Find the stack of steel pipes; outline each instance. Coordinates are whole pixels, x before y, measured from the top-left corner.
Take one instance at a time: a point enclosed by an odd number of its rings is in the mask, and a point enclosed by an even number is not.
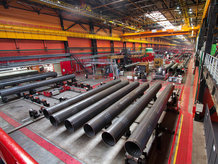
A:
[[[22,83],[34,81],[41,80],[43,80],[49,77],[56,77],[57,75],[57,73],[55,72],[47,72],[49,73],[44,73],[40,74],[30,75],[17,78],[12,78],[5,80],[0,81],[0,89],[2,89],[8,86],[14,86]]]
[[[72,116],[88,107],[93,104],[96,103],[106,97],[115,92],[116,94],[117,92],[115,91],[117,91],[127,85],[128,85],[128,86],[130,88],[125,87],[126,90],[131,91],[131,89],[128,89],[131,88],[133,88],[132,85],[129,85],[127,84],[130,82],[126,81],[120,82],[119,80],[119,83],[104,90],[100,92],[77,103],[67,107],[60,111],[55,113],[50,116],[50,122],[55,126],[56,126],[62,122],[63,122],[68,119]],[[68,127],[66,122],[65,122],[66,127]],[[124,92],[126,92],[125,90]],[[107,105],[106,103],[105,105]]]
[[[74,79],[75,77],[75,75],[73,74],[69,75],[53,78],[48,80],[45,80],[41,81],[28,84],[20,86],[17,86],[13,87],[0,90],[0,95],[3,101],[4,101],[6,95],[7,96],[14,94],[18,94],[25,91],[29,91],[34,89],[37,88],[51,84],[57,83],[60,82],[67,80]]]
[[[128,81],[114,80],[97,88],[72,98],[54,106],[43,110],[45,117],[49,119],[52,125],[57,126],[64,122],[65,128],[71,132],[75,131],[83,126],[86,136],[93,137],[103,129],[102,140],[107,144],[111,146],[115,145],[122,136],[128,131],[130,127],[139,116],[144,112],[144,116],[127,141],[126,140],[125,147],[126,151],[131,155],[138,158],[142,153],[147,143],[147,142],[155,128],[160,117],[173,91],[174,87],[173,85],[168,85],[160,95],[156,98],[157,93],[162,87],[161,83],[154,83],[150,88],[148,83],[141,84],[140,87],[138,82],[129,83]],[[153,100],[156,100],[151,108],[147,110],[146,106]],[[108,127],[107,130],[103,128]],[[137,101],[133,104],[136,99]]]
[[[38,71],[36,70],[19,70],[13,71],[15,70],[11,70],[7,71],[0,71],[0,80],[11,78],[23,76],[35,74],[38,74]]]
[[[177,63],[174,64],[174,65],[170,67],[169,71],[172,75],[173,74],[175,73],[177,68],[179,64]]]
[[[171,62],[171,63],[165,66],[165,71],[168,72],[168,71],[174,64],[174,62]]]
[[[166,106],[169,99],[172,94],[173,90],[174,90],[174,86],[171,84],[166,87],[163,92],[159,95],[157,99],[153,105],[148,111],[140,123],[128,139],[125,144],[125,149],[131,156],[135,157],[139,157],[143,154],[143,150],[144,150],[149,139],[156,126],[161,115]]]
[[[102,138],[105,143],[111,146],[115,145],[120,138],[128,131],[130,126],[141,113],[145,108],[151,100],[155,98],[157,93],[160,89],[161,88],[161,84],[160,83],[156,83],[156,84],[149,88],[146,92],[135,104],[128,107],[121,116],[117,119],[115,123],[110,126],[109,127],[109,128],[102,133]]]

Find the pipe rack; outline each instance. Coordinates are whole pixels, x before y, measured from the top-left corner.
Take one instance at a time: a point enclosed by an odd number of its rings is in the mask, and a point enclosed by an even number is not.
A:
[[[17,78],[13,78],[5,80],[0,82],[0,89],[1,89],[7,86],[11,86],[26,82],[35,81],[45,79],[49,77],[57,77],[57,73],[55,72],[49,72],[47,73],[39,74],[26,76]]]
[[[134,90],[118,101],[109,107],[104,111],[95,117],[84,125],[84,130],[87,136],[92,137],[93,137],[103,128],[110,124],[113,119],[119,114],[127,107],[137,98],[140,97],[149,86],[149,84],[148,83],[144,83],[139,87]]]
[[[31,90],[37,88],[48,85],[49,84],[51,84],[64,81],[67,80],[76,78],[74,74],[70,74],[72,75],[68,75],[54,78],[53,79],[45,80],[38,82],[31,83],[26,85],[13,87],[0,90],[0,94],[1,98],[2,98],[9,95],[20,93],[22,92]]]
[[[87,98],[108,88],[122,81],[120,80],[115,80],[108,82],[109,83],[103,85],[99,87],[84,93],[69,99],[53,106],[46,109],[43,109],[43,113],[45,117],[49,119],[49,116],[69,106],[74,104]]]
[[[146,145],[152,133],[155,128],[162,113],[165,108],[170,97],[171,96],[174,89],[174,86],[171,84],[166,87],[163,92],[159,95],[157,99],[153,105],[148,111],[146,114],[143,119],[137,127],[135,131],[133,132],[129,138],[125,143],[125,150],[132,156],[136,157],[140,157],[141,156]]]
[[[50,121],[52,125],[56,126],[62,122],[66,119],[79,112],[89,106],[93,104],[107,96],[116,91],[125,86],[129,83],[128,81],[124,81],[114,86],[110,87],[107,89],[88,98],[77,103],[62,110],[58,112],[57,112],[50,116]]]
[[[134,82],[122,88],[108,96],[92,105],[79,112],[65,120],[65,126],[67,129],[67,130],[71,131],[71,132],[76,130],[81,127],[85,123],[98,114],[111,105],[130,92],[134,89],[139,86],[139,84],[138,82]]]
[[[124,114],[119,117],[115,123],[110,126],[107,130],[103,132],[102,137],[103,141],[107,144],[111,146],[115,145],[116,143],[128,129],[130,126],[134,121],[140,114],[152,99],[155,98],[155,97],[157,93],[160,89],[162,85],[160,84],[162,83],[157,83],[147,90],[147,92],[133,105],[128,107],[124,112]]]

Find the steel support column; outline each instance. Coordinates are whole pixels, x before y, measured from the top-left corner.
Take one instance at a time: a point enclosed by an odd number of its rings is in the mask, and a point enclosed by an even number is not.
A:
[[[59,16],[61,27],[62,30],[65,31],[63,20],[63,18],[60,12]],[[68,53],[68,41],[64,41],[65,54],[66,53]]]
[[[98,54],[97,47],[97,43],[96,39],[91,39],[92,53],[92,55],[97,55]],[[90,28],[90,34],[94,34],[94,27],[92,23],[89,24]]]
[[[114,53],[114,41],[110,41],[111,54],[112,53]],[[112,27],[110,25],[109,29],[109,33],[112,38]]]

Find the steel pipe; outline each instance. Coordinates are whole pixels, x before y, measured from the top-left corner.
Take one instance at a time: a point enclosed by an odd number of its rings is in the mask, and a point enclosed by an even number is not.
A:
[[[141,62],[135,62],[137,63],[133,63],[123,66],[126,68],[132,67],[137,65]]]
[[[46,73],[45,73],[33,75],[26,76],[17,78],[13,78],[1,81],[0,84],[0,89],[1,89],[7,86],[11,86],[16,85],[21,83],[33,81],[47,79],[45,78],[52,77],[57,77],[57,73],[55,72],[48,72]]]
[[[138,82],[134,82],[130,84],[108,96],[102,99],[94,104],[79,112],[65,120],[65,126],[69,131],[73,132],[82,126],[88,121],[95,116],[114,103],[140,85],[139,84]]]
[[[166,66],[165,69],[167,73],[167,70],[171,68],[174,64],[172,61],[171,63]]]
[[[78,102],[83,100],[89,97],[106,89],[122,81],[120,80],[115,80],[108,82],[109,83],[103,85],[99,87],[84,93],[69,99],[53,106],[43,110],[43,115],[44,113],[45,117],[49,119],[49,117],[50,115],[63,109]]]
[[[180,64],[176,63],[169,69],[169,72],[175,72],[177,67],[178,67],[178,65]]]
[[[129,83],[128,81],[124,81],[120,83],[107,89],[88,98],[77,103],[62,110],[58,112],[57,112],[50,116],[50,121],[52,125],[56,126],[62,122],[66,119],[79,112],[89,106],[93,104],[107,96],[121,88],[125,86]]]
[[[141,156],[146,145],[152,133],[155,128],[162,113],[165,108],[168,101],[174,89],[174,87],[172,84],[167,86],[157,99],[151,108],[146,114],[140,123],[137,127],[135,131],[134,131],[126,142],[125,145],[125,150],[132,156],[136,157],[140,157]]]
[[[149,87],[149,84],[147,83],[142,84],[142,85],[131,92],[117,102],[95,117],[84,125],[84,130],[87,136],[91,137],[95,136],[98,132],[106,126],[111,123],[111,121],[127,107],[137,98],[142,95],[143,95],[144,91]]]
[[[0,72],[0,80],[6,79],[10,78],[23,76],[35,74],[38,74],[38,71],[36,70],[16,70],[18,71],[11,70],[13,71],[9,70],[11,71],[6,71]]]
[[[103,141],[107,144],[111,146],[115,145],[116,143],[128,129],[130,126],[134,121],[140,114],[152,99],[155,98],[156,94],[160,89],[162,85],[160,84],[162,83],[157,83],[150,88],[148,90],[136,103],[136,104],[130,106],[125,110],[123,115],[113,124],[105,131],[103,132],[102,137]]]
[[[75,78],[75,75],[74,74],[70,74],[72,75],[68,75],[54,78],[53,79],[45,80],[39,82],[31,83],[26,85],[13,87],[0,90],[0,96],[2,97],[10,95],[19,93],[25,91],[27,91],[37,88],[48,85],[49,84],[51,84],[64,81],[67,80]]]

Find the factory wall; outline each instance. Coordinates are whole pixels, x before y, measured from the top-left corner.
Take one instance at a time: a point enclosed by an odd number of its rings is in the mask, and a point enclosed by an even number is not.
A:
[[[64,45],[63,41],[40,40],[10,39],[0,39],[0,57],[9,56],[34,55],[39,54],[39,55],[46,54],[50,54],[63,53],[65,52]],[[35,12],[27,11],[10,7],[9,9],[4,9],[3,6],[0,6],[0,24],[18,26],[19,26],[48,29],[57,30],[61,30],[60,19],[57,17],[43,14],[39,14]],[[68,37],[67,39],[69,47],[69,52],[76,53],[82,55],[91,55],[92,50],[91,49],[91,39],[87,39],[75,38]],[[109,33],[109,29],[97,27],[94,27],[94,32],[99,35],[107,36],[111,36],[111,35],[115,37],[119,36],[124,32],[112,29],[112,34]],[[98,54],[108,53],[111,51],[110,46],[110,41],[104,40],[97,40]],[[83,33],[89,33],[90,27],[86,24],[76,24],[71,28],[67,30],[69,31]],[[114,41],[114,52],[120,52],[123,46],[123,42]],[[63,22],[65,30],[66,29],[76,22],[68,21],[64,20]],[[133,42],[127,42],[126,47],[133,50]],[[148,44],[143,43],[142,48],[150,47],[154,47],[154,45]],[[140,43],[135,43],[136,50],[140,49],[141,45]],[[145,39],[149,41],[155,41],[151,38]]]

